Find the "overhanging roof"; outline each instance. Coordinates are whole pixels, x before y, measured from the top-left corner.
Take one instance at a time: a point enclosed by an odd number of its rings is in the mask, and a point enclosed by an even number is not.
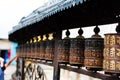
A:
[[[19,23],[18,25],[14,26],[12,31],[9,32],[9,34],[13,33],[18,30],[22,28],[26,27],[33,24],[43,20],[45,18],[53,15],[59,12],[72,7],[79,4],[82,4],[84,0],[57,0],[59,1],[53,4],[48,5],[50,6],[43,5],[45,6],[42,6],[39,8],[35,10],[30,14],[26,17],[23,17]]]
[[[27,17],[22,19],[20,23],[11,31],[10,31],[9,35],[9,39],[15,41],[19,42],[28,40],[34,36],[40,35],[43,34],[50,32],[54,32],[60,30],[62,30],[70,28],[83,27],[97,25],[107,24],[119,22],[120,12],[120,0],[74,0],[76,4],[77,5],[73,6],[74,5],[73,0],[61,0],[61,2],[59,2],[53,5],[46,8],[39,12],[39,9],[35,10],[32,14],[27,16]]]

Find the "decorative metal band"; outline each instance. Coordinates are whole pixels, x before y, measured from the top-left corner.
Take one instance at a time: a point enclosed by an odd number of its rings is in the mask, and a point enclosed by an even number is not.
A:
[[[103,59],[103,50],[85,50],[85,58],[99,58]]]
[[[105,34],[104,43],[105,46],[110,45],[108,46],[112,46],[116,45],[120,46],[120,34]]]
[[[102,38],[87,38],[85,41],[85,49],[96,49],[94,50],[98,49],[99,50],[100,49],[101,51],[104,47],[104,39]]]
[[[114,72],[119,71],[120,73],[120,60],[104,60],[103,62],[103,66],[104,70],[110,71],[108,70],[114,70]]]
[[[71,38],[70,47],[71,48],[77,48],[84,49],[85,43],[84,45],[85,42],[83,38],[73,38],[72,40]]]
[[[114,47],[108,48],[110,47],[105,47],[104,50],[104,56],[105,60],[107,58],[119,58],[120,60],[120,47]]]
[[[103,60],[99,58],[96,58],[92,59],[86,59],[85,58],[84,63],[86,67],[95,68],[102,68],[103,64]]]

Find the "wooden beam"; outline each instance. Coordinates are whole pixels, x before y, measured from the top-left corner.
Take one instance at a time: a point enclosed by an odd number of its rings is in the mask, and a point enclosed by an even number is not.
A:
[[[96,72],[86,70],[79,68],[81,69],[77,68],[71,66],[59,65],[61,69],[63,69],[75,72],[81,74],[82,74],[96,78],[104,80],[120,80],[120,78],[119,78],[116,76],[104,74]]]

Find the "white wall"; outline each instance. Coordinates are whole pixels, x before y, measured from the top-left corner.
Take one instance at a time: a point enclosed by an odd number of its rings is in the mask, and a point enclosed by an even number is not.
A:
[[[10,41],[6,40],[0,40],[0,50],[6,50],[11,48],[11,46]]]

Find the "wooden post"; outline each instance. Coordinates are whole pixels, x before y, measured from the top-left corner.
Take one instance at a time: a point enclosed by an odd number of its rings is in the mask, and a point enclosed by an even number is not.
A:
[[[20,58],[20,56],[17,60],[17,74],[16,72],[17,76],[17,79],[20,80],[24,80],[24,62],[25,64],[24,58]]]
[[[57,57],[58,53],[57,55],[58,44],[58,40],[61,39],[62,35],[62,31],[59,31],[55,33],[55,38],[54,36],[55,40],[55,46],[54,59],[53,63],[54,67],[53,80],[60,80],[60,69],[57,59]]]

